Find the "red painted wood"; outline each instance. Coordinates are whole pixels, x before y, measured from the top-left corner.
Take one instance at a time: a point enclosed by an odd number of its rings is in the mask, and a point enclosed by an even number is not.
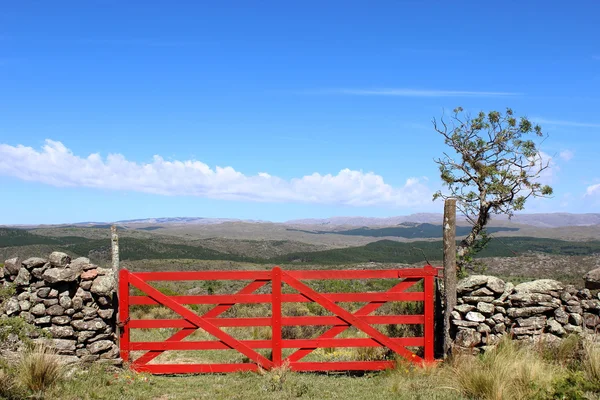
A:
[[[432,362],[434,359],[434,308],[435,301],[434,286],[434,276],[426,276],[424,279],[424,291],[425,295],[424,308],[424,315],[425,319],[424,324],[424,335],[425,341],[424,358],[426,362]]]
[[[281,317],[281,326],[305,326],[309,325],[326,326],[332,325],[349,327],[350,325],[338,317],[332,316],[308,316],[304,317]],[[216,326],[223,327],[240,327],[271,326],[272,322],[272,317],[251,317],[249,318],[204,318],[209,322]],[[129,326],[131,329],[168,328],[195,328],[193,324],[183,319],[159,319],[155,320],[129,320]],[[423,315],[378,315],[374,316],[367,316],[361,317],[364,321],[370,324],[423,324],[425,319]]]
[[[163,272],[135,272],[135,276],[144,281],[176,281],[199,280],[263,280],[270,281],[272,271],[258,271],[199,271],[187,272],[183,271]]]
[[[372,312],[373,312],[385,304],[385,302],[372,302],[355,311],[355,315],[360,316],[363,318]],[[421,278],[407,278],[390,289],[388,292],[401,292],[415,285]],[[286,358],[289,362],[295,362],[310,354],[315,348],[301,348]],[[344,326],[338,326],[331,328],[320,336],[320,338],[333,338],[345,331],[348,327],[348,325]]]
[[[214,336],[240,352],[256,362],[260,365],[270,369],[273,365],[272,362],[260,354],[256,352],[221,330],[217,327],[205,321],[204,319],[154,288],[138,278],[134,275],[130,274],[130,283],[139,289],[156,299],[169,308],[208,333]]]
[[[118,291],[119,305],[118,309],[120,328],[120,335],[119,339],[120,355],[124,362],[128,362],[130,357],[130,337],[129,314],[129,272],[126,270],[119,270],[119,286]]]
[[[271,303],[272,298],[271,294],[237,294],[233,295],[207,295],[185,296],[168,296],[179,304],[242,304],[265,303]],[[324,293],[323,296],[327,299],[334,302],[363,302],[380,301],[384,302],[391,301],[424,301],[424,292],[407,292],[401,293],[379,292],[368,292],[366,293]],[[130,305],[157,305],[161,304],[159,300],[154,299],[150,296],[130,296]],[[311,302],[311,300],[302,294],[282,294],[282,302]]]
[[[392,361],[355,361],[353,362],[296,362],[290,363],[290,368],[294,371],[356,371],[379,370],[391,369],[395,367],[395,363]]]
[[[436,275],[437,271],[434,272],[420,268],[407,268],[405,269],[375,270],[297,270],[285,271],[285,273],[299,280],[305,280],[350,279],[374,279],[414,277],[418,277],[421,278],[428,275]]]
[[[408,360],[414,362],[418,362],[422,361],[420,357],[409,351],[404,347],[393,342],[386,336],[356,316],[329,300],[325,297],[299,281],[282,271],[282,280],[292,287],[310,298],[314,301],[335,314],[362,331],[382,344]]]
[[[238,364],[153,364],[141,365],[133,364],[132,368],[139,372],[145,372],[155,374],[174,374],[197,373],[224,373],[231,372],[254,371],[258,371],[258,366],[255,364],[243,363]]]
[[[274,267],[272,275],[272,344],[271,342],[272,350],[272,360],[275,367],[281,366],[282,354],[282,299],[281,286],[282,272],[279,267]]]

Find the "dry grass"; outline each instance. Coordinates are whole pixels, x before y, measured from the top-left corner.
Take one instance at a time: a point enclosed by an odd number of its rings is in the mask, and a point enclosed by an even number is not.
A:
[[[588,380],[600,384],[600,343],[590,341],[585,343],[583,347],[583,351],[584,355],[582,365],[583,363],[583,369]]]
[[[56,356],[56,352],[50,348],[44,345],[39,344],[25,350],[16,367],[16,379],[18,383],[32,393],[35,397],[43,397],[46,392],[53,386],[61,380],[64,375],[64,369]]]

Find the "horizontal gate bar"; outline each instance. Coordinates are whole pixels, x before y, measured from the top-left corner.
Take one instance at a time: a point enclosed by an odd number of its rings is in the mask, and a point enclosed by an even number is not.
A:
[[[348,362],[294,362],[290,363],[290,368],[294,371],[351,371],[382,370],[394,368],[396,364],[392,361],[353,361]]]
[[[145,372],[153,374],[170,374],[193,373],[223,373],[227,372],[258,371],[258,366],[255,364],[246,363],[232,364],[154,364],[136,365],[135,363],[131,366],[138,372]]]
[[[425,297],[424,292],[369,292],[365,293],[323,293],[322,295],[329,300],[335,302],[363,302],[384,301],[424,301]],[[245,294],[241,295],[211,295],[177,296],[167,296],[180,304],[230,304],[239,303],[243,304],[258,303],[270,303],[272,299],[271,294]],[[129,296],[129,305],[156,305],[161,303],[148,296]],[[282,294],[282,302],[313,302],[302,294]]]
[[[281,348],[300,348],[313,347],[317,348],[330,347],[383,347],[376,341],[369,338],[335,338],[333,339],[286,339],[282,340]],[[211,341],[177,341],[155,342],[130,342],[131,350],[212,350],[227,350],[232,348],[221,341],[213,340]],[[406,338],[397,338],[391,339],[392,342],[404,346],[410,346],[417,347],[424,346],[425,342],[424,337],[410,337]],[[268,349],[272,347],[272,340],[241,340],[240,342],[253,349]]]
[[[331,316],[305,316],[303,317],[282,317],[282,325],[287,326],[312,326],[316,325],[327,326],[333,325],[340,326],[350,326],[339,317]],[[158,319],[154,320],[129,320],[129,328],[136,329],[167,328],[195,328],[196,326],[184,319]],[[265,326],[271,326],[271,317],[249,317],[247,318],[206,318],[204,319],[216,326],[223,327],[242,327]],[[423,324],[425,320],[424,315],[379,315],[362,317],[360,318],[370,324]]]
[[[414,277],[437,276],[437,269],[431,268],[409,268],[405,269],[375,270],[300,270],[284,271],[289,275],[297,279],[308,280],[322,280],[337,279],[341,280],[358,279],[374,279]],[[164,272],[130,272],[143,281],[163,281],[186,280],[270,280],[272,276],[272,271],[258,271],[247,270],[243,271],[196,271],[186,272],[182,271]]]

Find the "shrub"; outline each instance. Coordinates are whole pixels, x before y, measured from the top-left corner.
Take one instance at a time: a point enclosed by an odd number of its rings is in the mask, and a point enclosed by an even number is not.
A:
[[[38,344],[25,351],[16,366],[16,378],[19,384],[30,391],[34,396],[43,397],[45,392],[57,383],[63,376],[63,368],[54,350],[44,345]]]
[[[289,362],[285,362],[279,367],[274,368],[268,371],[262,369],[259,369],[260,374],[262,375],[265,381],[264,389],[271,392],[278,391],[283,391],[286,381],[291,370],[289,364]]]

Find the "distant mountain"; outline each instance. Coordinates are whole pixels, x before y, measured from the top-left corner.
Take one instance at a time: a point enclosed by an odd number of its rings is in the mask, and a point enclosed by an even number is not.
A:
[[[361,227],[366,226],[391,226],[398,225],[409,222],[416,223],[440,223],[442,220],[442,214],[432,213],[419,213],[403,216],[385,217],[381,218],[373,217],[334,217],[323,219],[301,219],[286,221],[285,224],[290,225],[320,225],[341,226],[345,225],[352,226],[357,226]]]

